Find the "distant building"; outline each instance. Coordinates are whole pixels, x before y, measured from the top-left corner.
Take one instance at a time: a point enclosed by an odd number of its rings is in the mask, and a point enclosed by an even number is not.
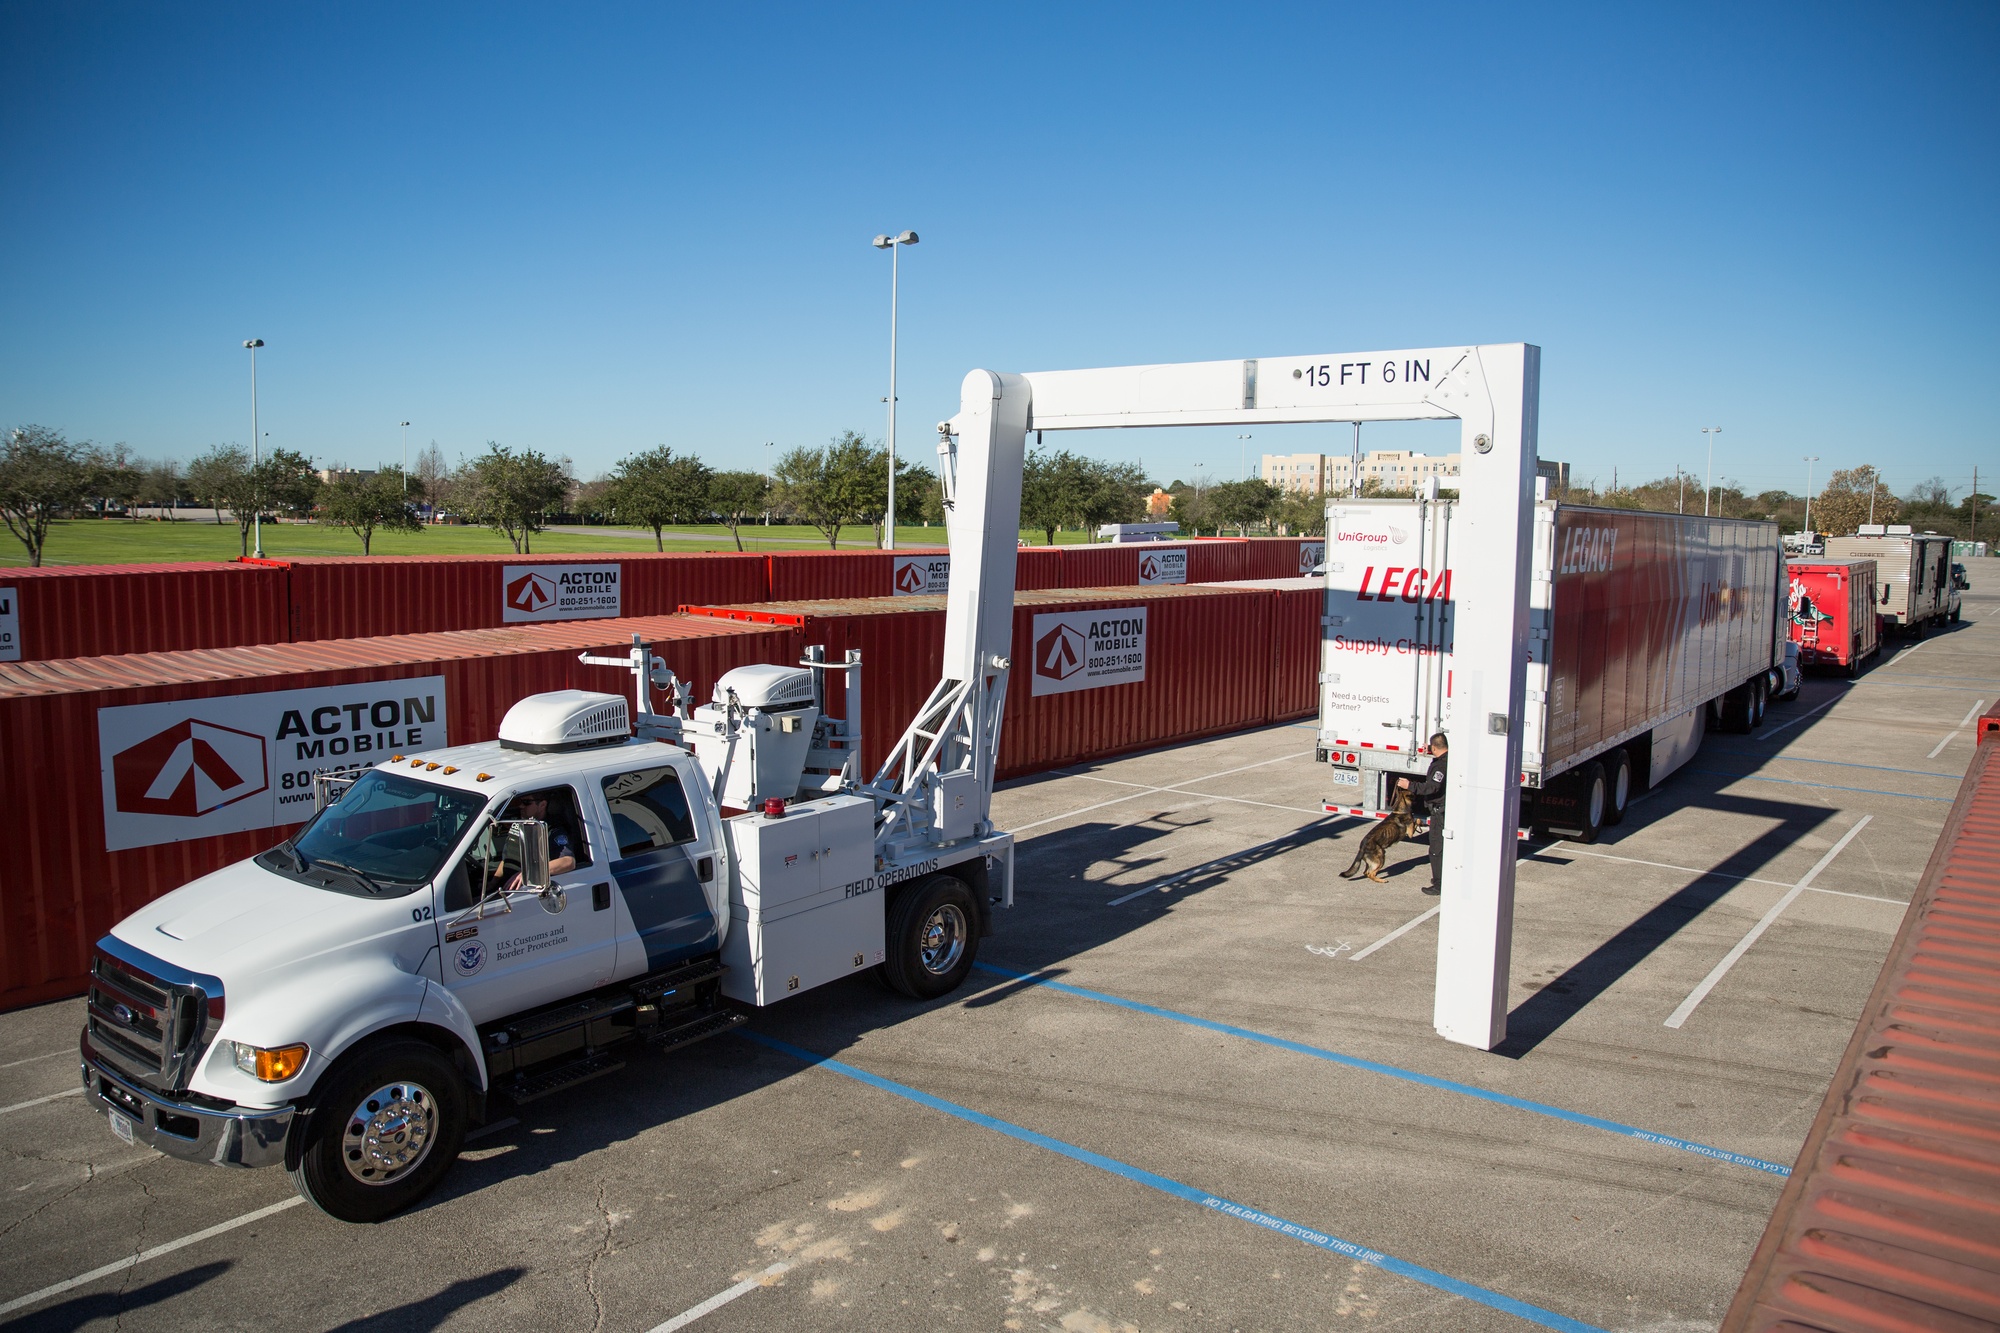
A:
[[[366,481],[378,475],[375,470],[343,469],[328,468],[317,470],[316,474],[322,483],[330,485],[344,479],[353,479],[359,481]]]
[[[1300,454],[1262,456],[1260,467],[1261,478],[1282,490],[1315,494],[1342,493],[1354,484],[1352,455]],[[1410,490],[1428,477],[1437,477],[1443,485],[1452,486],[1459,473],[1460,454],[1430,455],[1403,450],[1370,450],[1362,456],[1359,475],[1363,482],[1373,477],[1384,489]]]
[[[1155,519],[1163,518],[1170,510],[1173,500],[1172,495],[1156,486],[1151,495],[1146,498],[1146,509],[1148,518]]]
[[[1346,493],[1354,483],[1352,456],[1311,453],[1261,456],[1260,477],[1280,490],[1321,495]],[[1460,471],[1461,454],[1432,455],[1402,450],[1370,450],[1362,456],[1359,477],[1363,483],[1372,478],[1385,490],[1412,490],[1429,478],[1436,477],[1442,487],[1455,488]],[[1537,475],[1548,479],[1551,495],[1558,495],[1568,486],[1569,464],[1545,459],[1537,460]]]

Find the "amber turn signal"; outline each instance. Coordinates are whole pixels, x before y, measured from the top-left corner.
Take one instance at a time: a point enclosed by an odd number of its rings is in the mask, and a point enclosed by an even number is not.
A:
[[[238,1068],[262,1081],[272,1083],[288,1081],[302,1069],[308,1054],[308,1047],[304,1044],[296,1044],[270,1049],[253,1047],[243,1043],[235,1043],[235,1062]]]

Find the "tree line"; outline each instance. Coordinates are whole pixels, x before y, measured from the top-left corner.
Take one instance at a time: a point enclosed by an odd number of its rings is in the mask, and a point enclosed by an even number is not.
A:
[[[879,547],[889,520],[887,450],[855,431],[844,432],[822,447],[793,447],[776,460],[769,475],[744,469],[722,470],[664,444],[626,456],[607,473],[579,482],[570,458],[488,441],[484,453],[451,464],[436,443],[418,451],[408,472],[394,466],[366,472],[335,466],[320,474],[304,454],[279,447],[254,459],[238,445],[218,444],[188,461],[139,459],[126,446],[76,442],[45,426],[21,426],[0,435],[0,519],[39,566],[53,520],[158,509],[171,519],[180,507],[207,508],[216,524],[234,521],[246,556],[257,519],[317,522],[349,529],[367,555],[378,531],[419,532],[427,522],[454,521],[489,526],[521,554],[554,522],[598,522],[650,529],[660,550],[669,529],[719,523],[743,550],[743,525],[770,520],[810,526],[836,548],[844,528],[866,527]],[[1062,531],[1092,532],[1102,524],[1144,521],[1155,486],[1138,466],[1036,447],[1025,457],[1021,526],[1053,543]],[[1199,486],[1173,482],[1168,516],[1190,537],[1225,531],[1318,533],[1324,521],[1318,496],[1282,493],[1260,479]],[[943,524],[947,509],[939,478],[930,468],[897,458],[895,522]]]
[[[1890,489],[1874,466],[1867,465],[1834,471],[1821,491],[1810,500],[1812,530],[1836,536],[1853,534],[1862,523],[1908,524],[1918,531],[1934,531],[1961,539],[1991,539],[1996,533],[1990,515],[1995,496],[1953,487],[1936,475],[1921,482],[1899,497]],[[1703,513],[1703,489],[1700,478],[1680,474],[1626,486],[1572,485],[1562,498],[1574,503],[1669,512]],[[1787,531],[1803,531],[1807,516],[1806,497],[1780,489],[1748,494],[1740,485],[1725,480],[1709,492],[1709,511],[1722,517],[1776,520]]]

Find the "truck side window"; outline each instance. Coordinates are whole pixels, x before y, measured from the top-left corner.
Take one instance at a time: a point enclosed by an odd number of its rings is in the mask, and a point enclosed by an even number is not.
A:
[[[606,778],[603,787],[621,857],[632,857],[650,849],[693,841],[696,835],[688,799],[675,772],[670,766],[636,771]]]

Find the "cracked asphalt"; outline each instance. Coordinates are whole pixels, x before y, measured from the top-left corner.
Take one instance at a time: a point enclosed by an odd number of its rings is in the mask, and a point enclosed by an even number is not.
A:
[[[1720,1320],[1782,1184],[1780,1174],[1616,1130],[1617,1126],[1789,1166],[1928,857],[1971,746],[1954,728],[1976,701],[2000,698],[2000,571],[1974,564],[1966,623],[1889,653],[1856,683],[1816,677],[1753,738],[1719,736],[1595,846],[1537,843],[1520,862],[1508,1046],[1489,1054],[1444,1043],[1430,1031],[1434,920],[1355,961],[1353,956],[1427,910],[1421,844],[1399,847],[1384,885],[1339,880],[1362,828],[1319,816],[1311,727],[1280,727],[1117,759],[1006,786],[998,817],[1023,832],[1019,903],[980,950],[986,969],[946,1000],[916,1005],[857,978],[758,1012],[746,1031],[667,1056],[637,1053],[619,1073],[530,1105],[470,1143],[442,1190],[419,1209],[375,1227],[346,1227],[298,1205],[283,1174],[209,1169],[122,1145],[72,1089],[80,1001],[0,1015],[0,1305],[85,1277],[6,1316],[20,1329],[585,1329],[643,1333],[734,1291],[687,1326],[710,1331],[864,1329],[1503,1329],[1535,1326],[1480,1293],[1606,1330],[1700,1330]],[[1869,822],[1676,1029],[1664,1022],[1740,938],[1865,814]],[[1611,1129],[1474,1095],[1484,1090],[1612,1123]],[[149,1252],[274,1207],[257,1218],[157,1254]]]

